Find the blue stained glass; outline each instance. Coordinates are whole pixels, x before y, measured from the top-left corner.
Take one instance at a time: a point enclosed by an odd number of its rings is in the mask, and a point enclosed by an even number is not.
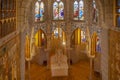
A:
[[[37,22],[39,19],[40,18],[39,13],[39,4],[40,3],[36,2],[35,7],[35,21]]]
[[[42,2],[36,2],[35,7],[35,22],[43,21],[44,17],[44,3]]]
[[[101,48],[100,41],[99,37],[97,37],[96,49],[96,51],[100,53],[101,52]]]
[[[79,2],[79,18],[80,20],[84,20],[84,9],[83,11],[84,7],[84,4],[82,0]]]
[[[44,11],[44,4],[45,3],[41,2],[40,7],[40,21],[43,21]]]
[[[120,13],[120,9],[117,9],[117,12]]]
[[[118,25],[116,26],[120,27],[120,17],[119,15],[117,23]]]
[[[81,31],[81,42],[86,42],[86,40],[85,31]]]
[[[81,19],[83,16],[83,11],[81,9],[79,12],[79,18]]]
[[[120,6],[120,0],[117,0],[117,6]]]
[[[59,19],[62,20],[64,19],[64,5],[61,1],[59,4]]]

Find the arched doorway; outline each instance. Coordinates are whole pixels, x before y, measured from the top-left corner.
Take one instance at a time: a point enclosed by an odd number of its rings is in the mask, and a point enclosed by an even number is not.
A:
[[[74,30],[71,36],[71,47],[74,48],[78,46],[82,48],[81,49],[85,50],[86,44],[86,35],[85,31],[84,31],[79,28],[78,28]]]
[[[93,64],[94,66],[93,65],[94,72],[100,75],[101,71],[101,66],[100,68],[101,60],[101,41],[99,36],[97,32],[95,32],[92,34],[91,43],[91,56],[95,57],[94,58],[94,62]]]
[[[32,46],[32,51],[34,54],[32,57],[32,62],[36,63],[40,65],[47,65],[47,54],[46,50],[47,46],[47,39],[46,35],[43,30],[39,29],[36,33],[35,31],[34,37],[33,35],[34,38]]]
[[[35,37],[35,46],[38,47],[42,47],[46,48],[47,46],[47,39],[45,34],[44,31],[42,31],[41,29],[39,30],[35,33],[34,39]]]
[[[70,46],[72,49],[71,53],[70,54],[71,63],[77,63],[82,60],[83,62],[83,60],[87,60],[88,62],[88,57],[86,51],[87,42],[86,37],[86,32],[80,28],[76,28],[73,32],[71,36],[70,42]]]

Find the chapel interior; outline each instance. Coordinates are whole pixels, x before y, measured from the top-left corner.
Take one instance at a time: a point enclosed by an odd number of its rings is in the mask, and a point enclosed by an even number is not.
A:
[[[0,0],[0,80],[120,80],[120,0]]]

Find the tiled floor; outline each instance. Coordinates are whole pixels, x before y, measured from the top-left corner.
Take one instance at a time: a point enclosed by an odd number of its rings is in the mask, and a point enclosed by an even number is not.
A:
[[[83,62],[80,62],[76,64],[70,66],[69,71],[69,76],[65,77],[51,77],[51,74],[50,69],[49,69],[45,66],[41,66],[37,64],[33,63],[31,63],[30,76],[30,80],[85,80],[89,80],[89,73],[90,71],[89,66],[89,62],[85,61],[81,61]],[[100,77],[97,76],[96,78],[94,75],[92,80],[101,80]],[[26,76],[26,80],[29,80],[28,77],[28,76]],[[27,74],[28,75],[28,72],[26,72]]]

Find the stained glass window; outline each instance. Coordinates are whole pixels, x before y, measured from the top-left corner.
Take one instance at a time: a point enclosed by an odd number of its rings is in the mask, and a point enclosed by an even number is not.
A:
[[[54,30],[54,34],[55,38],[58,38],[58,28],[57,28]]]
[[[96,6],[95,0],[93,0],[93,22],[97,22],[98,20],[98,12]]]
[[[59,11],[58,13],[59,10],[58,9],[58,3],[56,1],[53,5],[53,14],[54,20],[58,20]]]
[[[100,53],[101,52],[101,48],[100,41],[99,37],[97,37],[96,46],[96,51]]]
[[[53,5],[53,19],[56,20],[64,20],[64,3],[62,1],[58,0],[54,2]]]
[[[116,0],[115,2],[116,2],[115,6],[116,4],[115,9],[114,13],[115,12],[114,16],[115,14],[115,23],[116,21],[115,26],[116,26],[120,28],[120,0]]]
[[[117,16],[117,27],[120,27],[120,16]]]
[[[86,40],[85,31],[81,31],[81,42],[86,42]]]
[[[74,20],[84,20],[84,4],[83,0],[78,1],[80,2],[76,1],[74,3],[74,14],[73,17],[74,15]]]
[[[60,37],[61,38],[63,34],[61,33],[63,32],[61,28],[56,28],[54,31],[54,37],[56,38]]]
[[[120,0],[117,0],[117,6],[119,6],[120,8]]]
[[[83,17],[84,12],[83,8],[84,10],[84,4],[82,0],[79,2],[79,18],[80,20],[84,20],[84,15]]]
[[[40,0],[38,0],[35,4],[35,22],[39,22],[44,20],[44,3]]]
[[[78,20],[79,9],[78,8],[78,2],[76,0],[74,3],[74,20]]]

